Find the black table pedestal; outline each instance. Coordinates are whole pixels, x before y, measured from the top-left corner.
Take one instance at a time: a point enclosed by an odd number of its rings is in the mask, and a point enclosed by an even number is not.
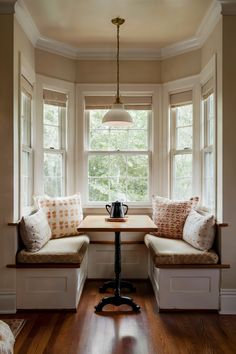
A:
[[[106,291],[106,289],[110,288],[114,288],[115,292],[114,296],[108,297],[104,297],[95,308],[95,312],[97,312],[102,311],[102,310],[105,305],[110,304],[117,306],[124,304],[128,305],[132,307],[133,311],[138,312],[139,312],[140,308],[140,306],[134,303],[132,299],[128,297],[120,295],[120,289],[122,288],[126,288],[132,291],[135,290],[135,289],[131,283],[126,281],[122,281],[120,278],[121,268],[121,253],[120,232],[115,232],[115,279],[116,280],[107,282],[100,288],[100,292],[102,292]]]

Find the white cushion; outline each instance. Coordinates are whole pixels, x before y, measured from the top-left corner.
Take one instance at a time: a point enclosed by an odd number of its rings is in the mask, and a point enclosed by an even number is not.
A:
[[[196,248],[200,250],[206,251],[211,249],[214,241],[215,233],[215,229],[214,227],[215,223],[215,219],[213,215],[202,215],[193,209],[189,214],[186,220],[183,231],[183,239],[190,244]]]
[[[5,322],[1,321],[0,322],[0,353],[3,354],[13,354],[13,349],[15,341],[14,335],[13,334],[9,326]]]
[[[77,229],[79,224],[83,220],[83,215],[80,194],[66,197],[51,198],[47,196],[37,197],[38,207],[45,210],[52,233],[52,238],[58,238],[62,237],[76,235],[80,235]]]
[[[48,241],[51,237],[51,232],[45,212],[42,210],[40,210],[35,213],[29,216],[23,217],[20,223],[20,234],[23,242],[28,251],[35,252],[41,249]]]

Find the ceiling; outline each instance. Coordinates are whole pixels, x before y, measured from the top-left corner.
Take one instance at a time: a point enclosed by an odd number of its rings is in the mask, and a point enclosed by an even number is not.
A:
[[[49,38],[77,48],[97,49],[114,47],[116,44],[116,29],[111,23],[111,19],[118,16],[125,18],[126,22],[120,29],[121,47],[134,49],[139,48],[158,49],[166,47],[175,43],[187,40],[195,35],[203,19],[213,0],[36,0],[23,0],[41,35],[45,38]]]

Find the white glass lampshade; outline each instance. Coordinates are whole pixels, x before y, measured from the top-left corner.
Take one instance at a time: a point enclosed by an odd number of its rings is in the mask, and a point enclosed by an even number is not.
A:
[[[129,113],[124,109],[124,105],[121,103],[114,103],[112,106],[112,107],[104,116],[102,120],[102,122],[104,125],[111,126],[130,126],[133,124],[133,120]]]

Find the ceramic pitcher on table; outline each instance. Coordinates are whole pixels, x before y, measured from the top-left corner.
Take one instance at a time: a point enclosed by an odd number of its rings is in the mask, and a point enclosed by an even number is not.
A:
[[[105,206],[107,211],[110,215],[110,218],[124,218],[128,211],[128,205],[121,203],[123,202],[116,201],[114,203],[113,201],[111,205],[108,204]]]

